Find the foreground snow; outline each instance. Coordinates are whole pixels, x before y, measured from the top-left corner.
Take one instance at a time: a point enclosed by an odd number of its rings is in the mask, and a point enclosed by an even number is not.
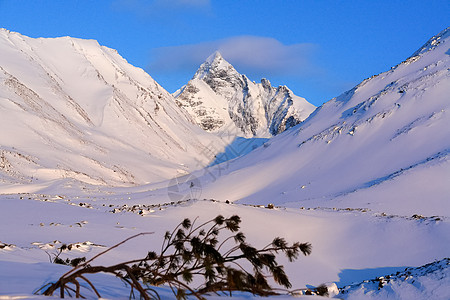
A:
[[[9,272],[2,272],[5,280],[0,280],[0,294],[31,294],[39,287],[65,273],[66,267],[49,264],[49,256],[55,254],[62,243],[79,245],[69,252],[63,253],[63,257],[93,256],[108,247],[136,233],[150,231],[155,233],[131,241],[110,253],[97,259],[97,264],[108,264],[132,258],[144,257],[148,250],[158,250],[164,233],[186,217],[207,220],[219,214],[226,216],[237,214],[243,218],[242,230],[248,237],[249,242],[259,247],[266,245],[276,236],[286,237],[288,241],[312,242],[313,248],[312,255],[291,263],[281,259],[295,288],[304,288],[309,285],[316,286],[324,282],[336,282],[339,287],[404,269],[409,266],[418,266],[448,255],[450,225],[447,218],[439,220],[383,215],[371,211],[353,210],[282,208],[269,209],[262,207],[222,203],[210,200],[195,201],[191,200],[176,204],[151,204],[131,193],[126,198],[119,194],[106,195],[102,193],[75,197],[51,194],[41,194],[3,195],[0,200],[0,218],[2,228],[14,229],[2,232],[2,243],[8,245],[0,251],[0,267]],[[127,290],[107,277],[98,276],[99,284],[107,297],[127,296]],[[145,203],[149,206],[133,209],[133,205]]]

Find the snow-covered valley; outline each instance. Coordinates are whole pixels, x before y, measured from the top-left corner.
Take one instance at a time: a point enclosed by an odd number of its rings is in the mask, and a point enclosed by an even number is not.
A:
[[[244,82],[246,77],[238,73],[219,55],[213,55],[184,88],[174,98],[143,71],[130,65],[114,51],[95,42],[69,38],[33,39],[0,29],[0,255],[0,299],[30,298],[38,288],[64,274],[70,267],[51,264],[49,260],[62,244],[73,244],[72,250],[63,252],[63,258],[90,257],[139,232],[154,232],[132,240],[95,260],[97,264],[109,264],[145,256],[148,251],[160,249],[165,230],[170,230],[185,218],[208,220],[220,214],[226,216],[237,214],[242,218],[242,229],[251,244],[261,248],[278,235],[293,241],[312,243],[312,253],[293,262],[280,258],[295,289],[304,289],[333,281],[341,290],[336,299],[449,299],[450,249],[450,27],[428,41],[408,59],[386,72],[367,79],[354,88],[324,104],[307,117],[302,115],[295,127],[272,131],[271,119],[285,125],[291,115],[299,115],[292,105],[298,97],[292,94],[290,105],[267,111],[267,99],[288,100],[285,95],[276,96],[283,88],[269,88],[268,81],[257,84],[247,81],[247,113],[233,119],[223,106],[230,105],[238,111],[237,96],[223,101],[206,82],[214,82],[223,97],[232,90],[226,83]],[[128,298],[128,291],[117,278],[100,274],[91,277],[104,298]],[[239,137],[271,137],[251,152],[246,144],[229,146],[231,133],[240,130]],[[233,75],[214,77],[214,72],[201,73],[215,63],[227,67]],[[220,153],[232,153],[233,148],[242,157],[218,159]],[[168,287],[160,287],[161,297],[173,297]],[[214,128],[202,125],[206,119],[225,126]],[[264,99],[255,92],[263,90],[274,96]],[[188,90],[198,92],[181,97]],[[241,298],[252,298],[246,294],[236,294]],[[200,109],[211,113],[196,115]],[[282,110],[291,114],[277,115]]]

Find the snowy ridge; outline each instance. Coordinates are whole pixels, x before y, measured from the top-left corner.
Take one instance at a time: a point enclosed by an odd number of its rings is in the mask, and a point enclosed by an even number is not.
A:
[[[191,114],[201,128],[207,131],[235,136],[258,137],[269,137],[280,133],[287,129],[296,125],[308,117],[315,107],[304,99],[293,94],[286,86],[272,87],[268,79],[263,79],[257,84],[249,80],[246,76],[239,73],[223,58],[219,52],[215,52],[201,65],[190,82],[174,94],[178,104]]]
[[[197,129],[192,120],[185,112],[175,105],[172,96],[143,71],[130,65],[114,50],[101,46],[94,40],[83,40],[67,37],[52,39],[34,39],[4,30],[0,30],[0,121],[1,133],[0,184],[39,183],[48,180],[70,177],[90,183],[101,184],[126,185],[158,181],[176,176],[181,172],[188,172],[207,164],[212,158],[200,152],[215,138]]]
[[[424,53],[432,50],[436,47],[441,43],[445,43],[450,35],[450,27],[448,27],[442,31],[438,34],[433,37],[411,56],[412,57],[410,58],[419,56]]]
[[[347,299],[423,299],[427,298],[439,300],[440,299],[444,300],[450,298],[450,291],[447,289],[450,284],[450,258],[444,258],[444,259],[415,268],[413,267],[405,269],[404,271],[379,277],[359,283],[344,287],[340,289],[340,298]]]

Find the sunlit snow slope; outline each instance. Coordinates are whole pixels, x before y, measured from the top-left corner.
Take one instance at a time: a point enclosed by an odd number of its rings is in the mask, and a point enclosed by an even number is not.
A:
[[[286,86],[272,87],[270,82],[266,79],[262,79],[260,84],[250,81],[246,76],[239,73],[222,57],[220,53],[216,52],[203,63],[189,83],[174,94],[178,104],[191,114],[201,128],[207,131],[217,133],[222,136],[269,137],[280,133],[287,129],[296,125],[308,117],[315,107],[304,99],[295,95]]]
[[[274,138],[263,146],[246,156],[231,162],[227,162],[209,171],[203,178],[206,185],[204,192],[205,197],[215,197],[254,204],[289,204],[323,205],[334,198],[333,205],[348,205],[364,207],[388,208],[392,211],[414,212],[417,208],[423,213],[440,215],[450,211],[449,197],[450,193],[450,29],[446,29],[432,39],[405,61],[386,72],[365,80],[354,88],[322,105],[309,118],[299,125]],[[217,174],[216,178],[208,174]]]
[[[69,177],[94,184],[131,185],[164,180],[200,168],[211,160],[207,153],[202,153],[206,145],[216,139],[197,127],[189,116],[175,104],[175,100],[144,71],[129,64],[114,50],[101,46],[95,40],[84,40],[67,37],[52,39],[34,39],[1,29],[0,34],[0,185],[17,184],[37,184],[49,180]]]

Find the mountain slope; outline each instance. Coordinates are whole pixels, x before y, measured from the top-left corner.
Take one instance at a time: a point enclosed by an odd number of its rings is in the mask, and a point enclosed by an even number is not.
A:
[[[173,98],[144,71],[129,64],[114,50],[101,46],[95,41],[67,37],[52,39],[33,39],[2,29],[0,33],[0,139],[0,184],[33,183],[68,177],[95,184],[129,185],[163,180],[205,166],[212,157],[202,152],[205,144],[215,141],[214,137],[199,130],[190,117],[176,106]]]
[[[351,90],[321,106],[304,122],[295,128],[275,137],[263,147],[241,158],[210,170],[219,178],[204,177],[204,197],[217,197],[245,203],[260,204],[271,203],[298,206],[300,201],[304,205],[371,207],[379,211],[383,209],[398,213],[414,214],[416,209],[426,214],[439,215],[449,210],[448,199],[450,192],[450,100],[450,79],[449,28],[432,39],[411,57],[391,70],[366,80]],[[329,199],[337,199],[331,205]]]
[[[204,130],[225,135],[253,137],[268,137],[281,133],[286,129],[296,125],[305,119],[316,108],[304,99],[293,94],[286,86],[272,87],[268,79],[263,79],[257,84],[249,80],[246,76],[239,73],[222,57],[220,53],[216,52],[203,63],[189,83],[174,94],[179,105],[187,110]]]

